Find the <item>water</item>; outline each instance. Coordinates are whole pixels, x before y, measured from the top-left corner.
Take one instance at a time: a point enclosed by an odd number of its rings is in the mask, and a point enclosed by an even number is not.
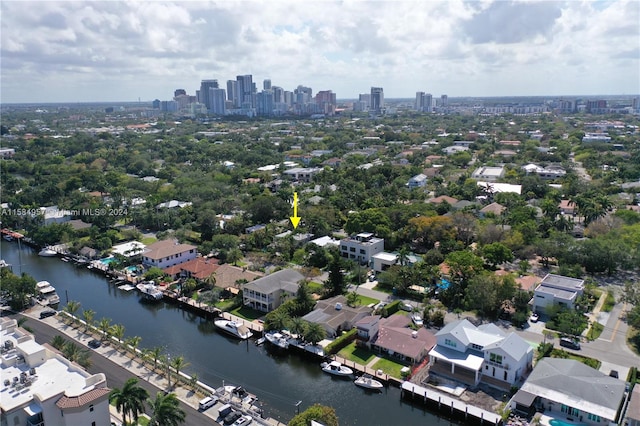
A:
[[[241,385],[264,401],[266,414],[286,423],[296,414],[296,402],[301,401],[300,411],[315,403],[331,406],[336,410],[341,425],[450,425],[454,423],[401,401],[399,388],[390,387],[381,394],[370,393],[355,386],[352,381],[333,377],[321,371],[318,360],[291,353],[280,354],[268,352],[267,347],[256,347],[252,342],[235,340],[217,332],[211,322],[164,302],[156,304],[141,303],[135,291],[125,292],[108,283],[105,277],[83,267],[78,267],[55,258],[38,257],[36,251],[24,246],[19,250],[17,243],[0,240],[0,257],[13,265],[13,273],[27,272],[38,281],[47,280],[56,288],[61,300],[61,309],[70,299],[81,303],[80,314],[83,309],[94,309],[96,322],[104,317],[112,320],[112,324],[121,324],[126,328],[125,336],[142,336],[141,348],[161,347],[172,356],[183,355],[188,363],[184,370],[189,374],[197,374],[198,379],[214,387],[221,386],[224,379],[226,384]]]

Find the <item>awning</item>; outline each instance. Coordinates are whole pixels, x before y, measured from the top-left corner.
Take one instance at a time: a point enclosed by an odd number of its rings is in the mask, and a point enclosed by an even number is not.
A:
[[[517,392],[511,400],[525,407],[531,407],[537,395],[531,393],[523,390],[518,390]]]
[[[24,408],[24,410],[27,414],[30,417],[38,414],[42,412],[42,408],[39,404],[35,402],[31,402],[29,405]]]

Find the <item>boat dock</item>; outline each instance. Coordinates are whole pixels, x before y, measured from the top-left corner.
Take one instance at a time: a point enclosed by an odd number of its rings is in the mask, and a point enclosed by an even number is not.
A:
[[[503,423],[500,415],[468,404],[438,391],[418,385],[412,382],[404,381],[401,386],[401,399],[418,402],[437,410],[438,414],[447,415],[455,418],[464,420],[466,424],[491,425],[500,425]]]
[[[402,384],[402,380],[392,377],[385,373],[380,370],[375,370],[369,367],[354,362],[343,358],[338,356],[333,356],[332,359],[341,363],[341,364],[353,369],[353,370],[363,374],[367,374],[373,377],[377,380],[382,381],[386,384],[392,384],[396,386],[400,386]]]

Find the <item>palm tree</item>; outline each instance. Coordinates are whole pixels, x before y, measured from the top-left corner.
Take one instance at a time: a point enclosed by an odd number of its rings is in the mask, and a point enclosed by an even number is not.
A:
[[[127,339],[127,343],[132,349],[133,354],[132,359],[137,355],[137,348],[139,345],[142,339],[140,336],[134,336]]]
[[[410,251],[407,245],[403,245],[398,251],[398,262],[399,262],[401,266],[405,266],[407,263],[409,259]]]
[[[315,323],[309,322],[304,338],[307,341],[315,345],[326,337],[326,332],[322,325]]]
[[[71,315],[72,319],[72,323],[75,322],[76,317],[75,316],[81,305],[80,302],[71,300],[73,301],[68,302],[64,309],[64,311]]]
[[[237,262],[243,257],[242,251],[238,248],[231,248],[227,253],[227,259],[226,257],[227,262],[231,263],[235,266],[237,266]]]
[[[162,348],[158,347],[155,347],[149,350],[150,354],[153,361],[153,366],[154,370],[156,369],[158,361],[160,358],[162,354]]]
[[[103,333],[103,339],[108,339],[109,336],[111,331],[111,319],[103,317],[100,321],[98,325],[98,327]]]
[[[117,340],[117,344],[120,345],[122,344],[122,338],[124,337],[125,331],[125,327],[120,324],[116,324],[111,327],[111,333]]]
[[[177,356],[171,360],[171,365],[176,371],[176,376],[178,380],[179,378],[179,372],[190,363],[186,362],[183,356]]]
[[[55,348],[59,350],[63,348],[67,341],[60,335],[55,335],[51,341],[51,345]]]
[[[296,317],[291,319],[290,324],[290,331],[294,334],[300,336],[304,335],[306,329],[308,325],[307,326],[307,321],[302,319],[301,317]]]
[[[132,377],[127,380],[121,390],[117,388],[112,390],[109,395],[109,402],[115,406],[118,412],[122,413],[123,419],[123,424],[127,424],[127,417],[130,415],[134,422],[137,422],[140,413],[144,413],[144,403],[149,397],[148,392],[137,384],[138,380]]]
[[[204,281],[205,285],[210,289],[212,289],[215,285],[217,281],[216,280],[216,276],[215,272],[213,272],[208,276],[204,279]]]
[[[83,311],[83,317],[86,325],[85,326],[85,332],[87,332],[89,328],[93,326],[95,314],[95,311],[94,311],[90,309],[86,309],[84,310]]]
[[[186,414],[179,406],[179,401],[174,393],[164,394],[162,392],[158,392],[154,400],[148,399],[152,413],[149,422],[149,426],[177,426],[182,424],[185,422]]]

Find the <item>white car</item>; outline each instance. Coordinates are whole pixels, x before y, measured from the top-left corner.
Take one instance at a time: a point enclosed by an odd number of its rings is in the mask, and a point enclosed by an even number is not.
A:
[[[410,304],[406,302],[402,303],[401,303],[399,307],[401,309],[410,312],[412,312],[414,308],[413,305]]]
[[[422,316],[418,313],[414,313],[411,318],[415,325],[420,327],[423,326],[423,320]]]
[[[530,322],[535,323],[539,320],[539,316],[536,312],[532,313],[529,319]]]
[[[200,411],[204,411],[213,406],[217,403],[218,399],[216,396],[209,396],[199,401],[199,409]]]
[[[232,426],[246,426],[250,424],[251,424],[253,419],[249,416],[243,416],[234,422]]]

